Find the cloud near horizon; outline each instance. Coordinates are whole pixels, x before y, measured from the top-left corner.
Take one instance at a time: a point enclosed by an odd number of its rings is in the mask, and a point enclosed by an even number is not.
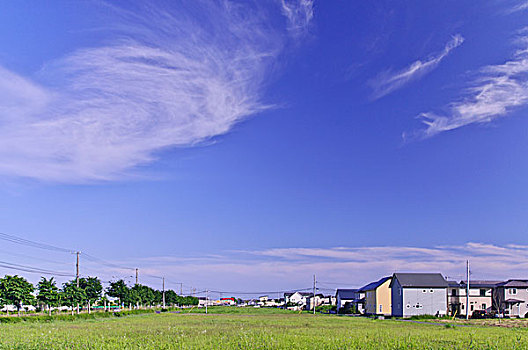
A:
[[[408,83],[422,77],[436,68],[450,53],[454,49],[458,47],[464,42],[464,38],[460,34],[456,34],[445,46],[441,52],[432,56],[425,60],[418,60],[414,62],[407,67],[398,71],[388,70],[381,73],[369,82],[370,87],[373,89],[373,98],[378,99],[404,86]]]
[[[286,44],[281,32],[308,25],[313,16],[312,3],[305,0],[283,2],[277,13],[287,7],[288,28],[272,28],[269,22],[270,12],[256,3],[237,4],[229,1],[197,2],[198,10],[192,14],[168,8],[141,7],[133,11],[109,5],[117,19],[112,28],[113,41],[100,46],[79,49],[64,57],[45,64],[44,69],[32,78],[21,76],[0,66],[0,175],[56,182],[80,183],[89,181],[116,180],[134,176],[133,170],[156,160],[160,152],[175,147],[187,147],[227,132],[238,122],[269,107],[261,98],[271,67]]]
[[[153,257],[142,259],[149,273],[164,276],[203,288],[231,291],[255,291],[300,289],[309,286],[313,273],[317,275],[321,285],[328,292],[334,288],[358,287],[396,272],[439,272],[450,279],[457,280],[465,279],[465,267],[466,259],[470,260],[472,278],[477,279],[500,280],[512,278],[528,278],[528,245],[499,245],[472,242],[457,246],[438,246],[429,248],[405,246],[391,246],[316,248],[282,248],[223,252],[215,256],[199,257]]]

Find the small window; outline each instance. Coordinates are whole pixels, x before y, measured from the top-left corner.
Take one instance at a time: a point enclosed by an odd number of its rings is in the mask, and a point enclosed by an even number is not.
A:
[[[486,289],[480,289],[480,296],[485,296],[486,294]]]
[[[451,295],[453,296],[457,296],[457,290],[456,289],[452,289]]]
[[[407,303],[406,308],[409,309],[410,307],[409,303],[408,305]]]
[[[425,293],[428,291],[425,289],[423,289],[422,292]]]
[[[430,289],[430,293],[434,293],[434,290],[432,289]]]
[[[463,304],[461,304],[461,309],[464,310],[465,309],[465,305]]]
[[[474,311],[474,305],[473,304],[471,305],[470,306],[471,311]]]
[[[486,310],[487,306],[486,303],[484,303],[481,305],[482,309],[482,310]]]
[[[511,288],[510,290],[510,294],[515,295],[517,294],[517,289],[515,288]]]
[[[380,303],[379,307],[379,311],[381,314],[382,310],[382,306]]]

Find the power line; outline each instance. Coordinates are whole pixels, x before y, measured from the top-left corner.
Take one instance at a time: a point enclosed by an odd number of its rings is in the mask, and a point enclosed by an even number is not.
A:
[[[70,277],[74,276],[74,275],[64,272],[48,270],[30,266],[6,262],[4,261],[0,261],[0,267],[2,267],[8,269],[16,270],[21,271],[33,273],[38,273],[48,275],[55,275],[59,276]]]
[[[3,240],[22,245],[29,246],[36,248],[54,251],[58,251],[63,252],[70,253],[74,250],[59,247],[44,243],[28,240],[23,238],[8,234],[0,232],[0,239]]]

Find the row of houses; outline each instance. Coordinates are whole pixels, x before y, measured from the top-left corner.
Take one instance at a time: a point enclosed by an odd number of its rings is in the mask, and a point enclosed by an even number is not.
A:
[[[338,313],[347,312],[370,315],[377,315],[401,317],[409,317],[417,315],[431,315],[442,316],[446,315],[459,316],[471,315],[477,311],[497,314],[506,317],[528,317],[528,280],[513,279],[506,281],[470,281],[469,288],[469,298],[467,294],[467,281],[448,281],[439,273],[394,273],[393,275],[368,284],[358,289],[338,289],[336,293],[336,305]]]

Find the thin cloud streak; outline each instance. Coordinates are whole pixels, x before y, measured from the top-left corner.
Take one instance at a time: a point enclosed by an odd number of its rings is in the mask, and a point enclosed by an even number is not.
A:
[[[290,33],[294,38],[298,38],[306,34],[314,16],[314,0],[281,0],[282,10],[283,15],[288,19],[288,29]]]
[[[463,279],[466,259],[470,260],[473,277],[480,279],[496,279],[519,278],[528,276],[528,253],[524,245],[509,245],[501,246],[485,243],[471,242],[459,246],[439,246],[430,248],[402,246],[381,246],[349,248],[345,247],[327,248],[281,248],[258,250],[231,251],[213,258],[159,257],[151,257],[144,261],[154,274],[169,276],[209,288],[235,288],[239,290],[250,290],[254,287],[258,290],[285,289],[306,285],[315,272],[321,280],[359,286],[397,271],[418,272],[440,272],[452,279]]]
[[[9,177],[22,177],[47,181],[76,183],[125,179],[139,175],[132,170],[155,161],[162,151],[176,147],[188,147],[230,131],[236,123],[269,107],[260,99],[273,64],[285,45],[280,28],[272,28],[269,23],[270,14],[256,3],[234,4],[230,0],[193,3],[194,13],[176,12],[171,8],[156,8],[147,6],[127,11],[105,3],[118,19],[111,32],[115,39],[104,46],[80,49],[66,57],[47,63],[38,76],[38,83],[0,67],[0,174]],[[288,3],[292,24],[309,23],[313,14],[306,15],[304,20],[296,18],[309,8],[305,1]]]
[[[515,109],[528,104],[528,36],[522,35],[515,41],[523,46],[517,50],[512,59],[502,64],[488,66],[481,69],[479,77],[473,81],[472,86],[468,89],[461,101],[451,103],[448,115],[442,115],[432,112],[423,113],[419,116],[427,127],[416,135],[421,138],[430,137],[442,132],[459,128],[471,124],[486,124],[506,115]]]
[[[374,99],[378,99],[404,86],[408,83],[422,77],[436,68],[450,53],[454,49],[460,46],[464,42],[464,38],[461,35],[457,34],[446,44],[442,52],[432,56],[425,61],[419,60],[414,62],[407,67],[401,70],[395,72],[391,70],[386,71],[381,73],[375,78],[370,81],[369,84],[374,91],[373,96]]]

